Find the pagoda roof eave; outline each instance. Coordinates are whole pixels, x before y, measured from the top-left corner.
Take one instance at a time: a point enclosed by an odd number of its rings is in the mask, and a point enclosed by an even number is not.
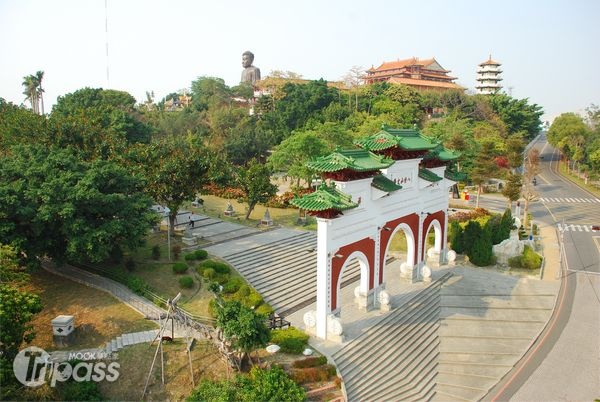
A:
[[[290,201],[291,204],[301,209],[313,212],[318,212],[330,210],[344,211],[358,207],[357,203],[352,202],[351,196],[339,191],[334,184],[330,186],[323,184],[314,192],[307,194],[299,198],[295,198]]]
[[[327,156],[318,158],[315,160],[307,162],[306,166],[316,171],[323,173],[328,173],[340,171],[345,169],[357,172],[363,172],[376,171],[390,167],[394,162],[393,160],[377,154],[365,149],[356,149],[352,150],[337,150]]]

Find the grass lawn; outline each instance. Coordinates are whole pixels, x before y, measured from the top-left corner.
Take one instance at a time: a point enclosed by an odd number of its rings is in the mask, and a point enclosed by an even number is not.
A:
[[[148,388],[143,400],[166,400],[177,401],[185,399],[193,389],[185,340],[177,340],[172,343],[164,343],[164,350],[165,385],[162,385],[160,353],[158,354]],[[139,344],[122,349],[118,354],[119,369],[120,375],[117,381],[110,383],[106,381],[99,383],[103,396],[109,400],[134,401],[142,400],[142,394],[156,349],[156,345]],[[192,364],[196,386],[202,379],[216,380],[225,379],[228,374],[228,368],[211,342],[196,342],[192,352]]]
[[[74,315],[76,328],[73,345],[66,349],[90,348],[103,346],[106,342],[124,333],[140,331],[157,328],[156,324],[145,319],[142,315],[105,292],[91,288],[41,270],[31,276],[29,290],[39,295],[42,301],[43,309],[32,322],[37,336],[31,344],[47,350],[62,349],[53,346],[51,320],[60,315]]]
[[[566,163],[560,163],[560,173],[569,180],[573,182],[579,186],[594,194],[595,196],[600,197],[600,189],[592,184],[585,184],[585,181],[574,174],[567,172]]]

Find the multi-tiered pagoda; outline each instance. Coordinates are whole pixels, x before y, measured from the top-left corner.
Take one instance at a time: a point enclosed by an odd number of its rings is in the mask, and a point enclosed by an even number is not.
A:
[[[492,60],[491,55],[490,55],[489,59],[479,64],[479,67],[477,71],[477,78],[478,84],[476,85],[477,93],[482,94],[493,94],[499,92],[502,87],[500,84],[502,70],[500,70],[501,63]]]

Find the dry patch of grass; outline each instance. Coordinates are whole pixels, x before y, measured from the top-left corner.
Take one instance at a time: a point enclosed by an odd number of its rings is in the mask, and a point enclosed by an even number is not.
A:
[[[32,344],[47,350],[87,348],[101,347],[108,341],[124,333],[140,331],[157,328],[156,324],[147,320],[139,313],[110,295],[102,291],[88,287],[42,270],[31,276],[29,290],[39,295],[43,304],[43,309],[35,318],[32,323],[37,334]],[[51,320],[61,314],[74,315],[76,328],[72,346],[65,348],[58,348],[53,345]]]
[[[164,345],[164,351],[165,385],[162,385],[160,353],[158,355],[144,400],[166,400],[177,401],[185,399],[193,389],[186,346],[184,341],[176,341]],[[118,355],[118,361],[120,365],[120,375],[118,380],[112,383],[102,382],[100,388],[103,395],[110,400],[141,400],[143,390],[156,349],[156,345],[140,344],[122,349]],[[196,344],[192,350],[192,363],[195,383],[198,384],[202,379],[219,380],[226,378],[228,374],[227,367],[212,343],[205,342]]]

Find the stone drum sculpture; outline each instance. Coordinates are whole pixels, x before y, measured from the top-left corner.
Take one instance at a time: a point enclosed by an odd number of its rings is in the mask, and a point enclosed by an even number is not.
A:
[[[252,65],[254,58],[254,54],[249,51],[245,51],[242,56],[242,64],[244,68],[241,75],[241,83],[249,83],[255,85],[257,81],[261,80],[260,69]]]

